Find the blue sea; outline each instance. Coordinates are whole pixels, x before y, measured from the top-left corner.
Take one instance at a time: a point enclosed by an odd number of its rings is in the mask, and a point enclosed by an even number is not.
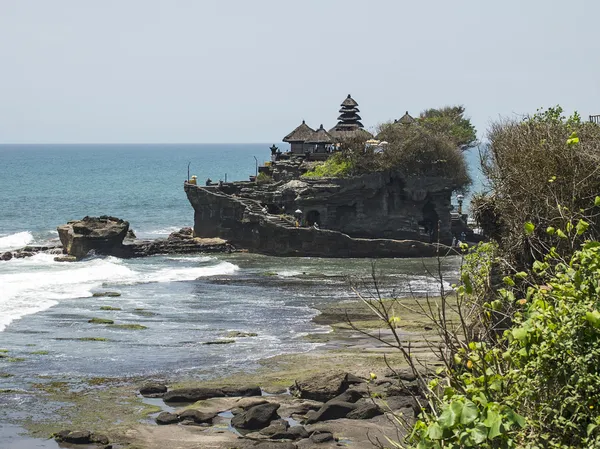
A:
[[[371,271],[371,261],[355,259],[279,258],[240,253],[228,255],[157,256],[134,260],[100,257],[74,263],[56,263],[51,255],[39,254],[29,258],[0,261],[0,350],[0,390],[29,392],[33,385],[58,379],[72,381],[94,377],[206,378],[221,375],[229,370],[254,369],[260,359],[280,354],[313,350],[317,345],[304,338],[307,333],[329,331],[312,323],[316,304],[353,298],[347,277],[363,277]],[[269,144],[98,145],[0,145],[0,253],[27,245],[57,242],[56,226],[85,216],[110,215],[127,220],[139,238],[160,238],[185,226],[193,226],[193,211],[182,188],[189,171],[200,180],[245,180],[256,171],[255,156],[260,163],[270,157]],[[436,293],[438,286],[426,273],[423,266],[435,261],[387,259],[376,263],[389,290],[401,295],[411,291]],[[14,422],[35,412],[38,399],[29,394],[0,394],[0,422]],[[230,331],[254,332],[258,337],[236,339],[234,344],[205,345],[209,342],[226,339]],[[140,324],[144,329],[133,329],[88,323],[91,318],[111,319],[116,325]],[[444,269],[450,280],[457,273],[457,262],[450,259]],[[92,294],[105,291],[119,292],[120,297],[96,297]]]

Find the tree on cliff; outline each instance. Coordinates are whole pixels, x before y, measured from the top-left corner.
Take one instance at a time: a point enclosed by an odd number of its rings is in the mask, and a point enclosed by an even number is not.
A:
[[[476,146],[477,142],[476,130],[468,118],[465,117],[465,108],[460,104],[455,106],[447,106],[437,109],[428,109],[422,112],[417,120],[418,124],[434,132],[442,134],[451,139],[456,146],[464,150]]]

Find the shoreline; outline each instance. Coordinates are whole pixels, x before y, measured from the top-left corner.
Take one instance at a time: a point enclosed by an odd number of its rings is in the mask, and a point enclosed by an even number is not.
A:
[[[400,354],[394,353],[371,338],[351,329],[346,320],[346,314],[361,328],[379,333],[379,326],[372,314],[358,299],[339,301],[335,303],[322,302],[314,306],[320,312],[310,321],[319,326],[328,325],[331,330],[326,333],[311,333],[304,338],[321,346],[303,353],[284,354],[260,360],[256,368],[231,372],[205,380],[194,379],[190,372],[184,376],[160,376],[121,378],[89,378],[80,380],[77,384],[53,380],[37,384],[33,394],[43,396],[42,402],[66,404],[44,421],[21,420],[22,427],[27,430],[29,437],[23,437],[23,441],[31,441],[30,436],[37,441],[62,429],[84,429],[109,435],[111,441],[128,444],[122,447],[148,447],[148,437],[157,443],[157,448],[178,431],[170,426],[155,426],[154,420],[159,412],[173,410],[159,399],[148,400],[137,394],[141,385],[150,381],[167,383],[169,388],[212,387],[238,387],[242,385],[259,385],[262,389],[264,398],[276,397],[291,407],[293,400],[287,389],[299,379],[319,378],[338,372],[345,372],[367,379],[372,371],[383,378],[388,370],[382,355],[387,352],[387,362],[402,369],[405,365]],[[194,434],[190,441],[197,444],[200,440],[207,439],[216,444],[230,444],[239,437],[228,425],[223,428],[224,422],[219,422],[213,430]],[[425,334],[431,334],[425,328],[425,323],[409,313],[406,317],[406,328],[400,327],[400,332],[406,338],[422,342]],[[201,401],[203,406],[219,407],[219,399]],[[425,346],[420,354],[435,361]],[[377,421],[376,428],[392,430],[381,422]],[[184,436],[188,426],[177,426]],[[359,442],[347,447],[367,447]],[[221,400],[220,407],[232,406]],[[407,302],[420,300],[408,298],[403,300]],[[361,425],[369,424],[365,420]]]

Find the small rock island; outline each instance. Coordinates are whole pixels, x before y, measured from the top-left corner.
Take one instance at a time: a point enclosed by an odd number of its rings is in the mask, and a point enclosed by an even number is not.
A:
[[[239,247],[269,255],[288,256],[359,257],[414,257],[435,255],[440,244],[450,245],[454,236],[468,229],[458,214],[452,214],[451,197],[457,186],[454,180],[445,176],[423,174],[412,176],[400,169],[379,170],[339,177],[311,176],[311,170],[340,154],[349,143],[376,158],[386,151],[386,142],[377,141],[362,125],[357,102],[349,94],[342,104],[338,124],[328,131],[321,125],[316,131],[303,122],[282,140],[291,146],[290,152],[282,153],[273,145],[271,161],[258,168],[258,174],[249,181],[199,185],[195,182],[185,182],[184,189],[194,210],[194,236],[207,238],[220,237]],[[389,126],[412,127],[415,120],[408,113]]]

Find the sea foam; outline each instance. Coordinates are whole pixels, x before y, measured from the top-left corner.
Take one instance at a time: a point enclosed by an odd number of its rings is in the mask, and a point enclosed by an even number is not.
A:
[[[30,232],[24,231],[26,232],[21,232],[4,236],[0,236],[0,252],[16,249],[20,248],[27,245],[33,241],[33,236]]]
[[[202,277],[231,274],[238,270],[237,266],[227,262],[218,262],[214,265],[183,268],[167,268],[158,266],[142,267],[130,265],[125,261],[112,257],[92,259],[75,263],[62,263],[54,261],[54,256],[46,254],[38,254],[32,257],[2,262],[2,270],[0,276],[0,333],[14,320],[45,310],[55,305],[61,300],[90,297],[95,289],[108,285],[129,285],[154,282],[188,281]]]

